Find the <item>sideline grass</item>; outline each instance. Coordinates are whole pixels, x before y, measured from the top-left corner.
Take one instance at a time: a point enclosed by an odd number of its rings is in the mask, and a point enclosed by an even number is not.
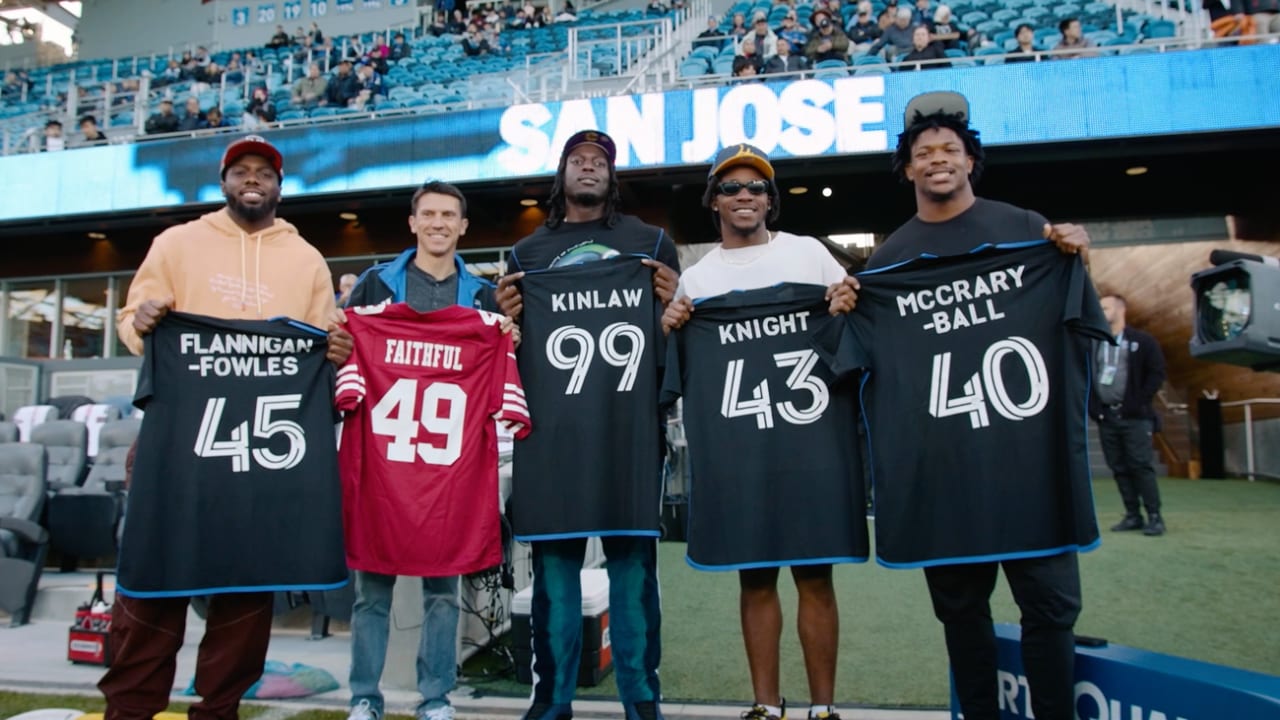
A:
[[[1280,675],[1280,625],[1274,621],[1280,577],[1280,484],[1237,481],[1160,480],[1169,533],[1160,539],[1106,530],[1124,514],[1113,482],[1108,477],[1093,486],[1104,540],[1101,548],[1081,556],[1084,609],[1076,630],[1121,644],[1267,673]],[[835,575],[841,619],[837,701],[887,707],[943,707],[947,701],[947,663],[940,625],[934,620],[921,571],[888,570],[873,563],[837,567]],[[664,696],[669,700],[745,702],[751,695],[737,612],[737,582],[735,574],[693,571],[683,560],[684,545],[664,542],[659,553],[664,612],[662,678]],[[784,573],[780,586],[784,616],[782,647],[782,691],[795,704],[809,701],[795,625],[795,592]],[[999,622],[1017,623],[1018,611],[1002,578],[992,598],[993,617]],[[481,693],[527,697],[530,687],[504,679],[475,684]],[[612,673],[599,687],[579,689],[579,697],[604,698],[617,696]],[[479,673],[481,659],[465,668]]]
[[[79,710],[89,713],[102,713],[105,709],[105,702],[101,695],[80,695],[25,693],[6,691],[0,691],[0,718],[9,718],[15,715],[39,709],[52,708]],[[241,706],[239,715],[242,720],[247,720],[261,715],[269,709],[264,706],[245,704]],[[185,714],[190,704],[175,704],[168,707],[169,712]]]

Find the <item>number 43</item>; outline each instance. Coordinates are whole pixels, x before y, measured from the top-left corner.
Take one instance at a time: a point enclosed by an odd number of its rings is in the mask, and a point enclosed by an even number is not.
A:
[[[787,422],[797,425],[809,424],[819,420],[829,404],[830,396],[829,389],[821,379],[810,375],[819,359],[813,350],[802,350],[774,354],[773,358],[776,366],[780,368],[793,367],[786,380],[786,386],[791,389],[807,391],[813,397],[809,408],[799,409],[790,401],[779,402],[776,406],[777,412]],[[774,407],[772,403],[767,379],[760,382],[754,389],[750,400],[739,399],[744,361],[740,359],[728,362],[722,400],[722,415],[726,418],[756,416],[758,429],[768,429],[774,427]]]

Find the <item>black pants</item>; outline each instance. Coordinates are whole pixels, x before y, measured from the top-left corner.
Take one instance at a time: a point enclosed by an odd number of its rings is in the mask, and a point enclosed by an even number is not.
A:
[[[1153,422],[1149,419],[1124,419],[1108,415],[1099,422],[1100,440],[1107,464],[1113,473],[1127,514],[1138,517],[1141,503],[1149,514],[1159,514],[1161,506],[1158,487],[1153,463],[1154,455],[1152,440]]]
[[[1074,720],[1074,640],[1073,627],[1081,609],[1081,592],[1077,555],[1073,552],[1048,557],[924,568],[936,617],[943,623],[951,670],[965,720],[999,720],[997,646],[989,600],[995,585],[998,564],[1002,565],[1013,595],[1021,611],[1022,659],[1030,690],[1033,713],[1037,720]]]

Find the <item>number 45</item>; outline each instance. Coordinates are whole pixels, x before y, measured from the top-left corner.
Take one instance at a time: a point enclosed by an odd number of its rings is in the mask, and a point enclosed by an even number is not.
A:
[[[227,457],[232,458],[232,471],[237,473],[248,472],[250,468],[250,457],[266,470],[288,470],[298,465],[306,455],[306,436],[301,426],[291,420],[271,419],[275,411],[298,409],[301,404],[301,394],[261,396],[257,399],[254,415],[253,438],[268,439],[282,432],[289,442],[289,450],[282,455],[265,448],[249,449],[248,421],[243,421],[232,428],[229,440],[216,440],[226,402],[226,397],[216,397],[208,399],[193,451],[197,456],[206,458]]]

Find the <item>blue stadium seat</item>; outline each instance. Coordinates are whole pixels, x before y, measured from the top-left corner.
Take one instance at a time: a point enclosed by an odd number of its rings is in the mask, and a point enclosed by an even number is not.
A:
[[[708,74],[708,67],[706,63],[700,60],[696,60],[683,62],[680,66],[679,71],[680,77],[685,78],[700,77]]]
[[[854,66],[864,66],[881,65],[885,64],[884,59],[878,55],[862,55],[855,58],[853,62]]]
[[[856,76],[881,75],[889,74],[890,70],[888,65],[882,64],[880,65],[864,65],[854,68],[853,73]]]
[[[1015,18],[1019,17],[1019,12],[1013,9],[1006,8],[995,11],[991,15],[991,19],[1007,23]]]
[[[1144,30],[1144,39],[1148,40],[1153,39],[1157,39],[1172,38],[1177,36],[1177,27],[1174,22],[1166,20],[1153,20],[1148,22]]]

